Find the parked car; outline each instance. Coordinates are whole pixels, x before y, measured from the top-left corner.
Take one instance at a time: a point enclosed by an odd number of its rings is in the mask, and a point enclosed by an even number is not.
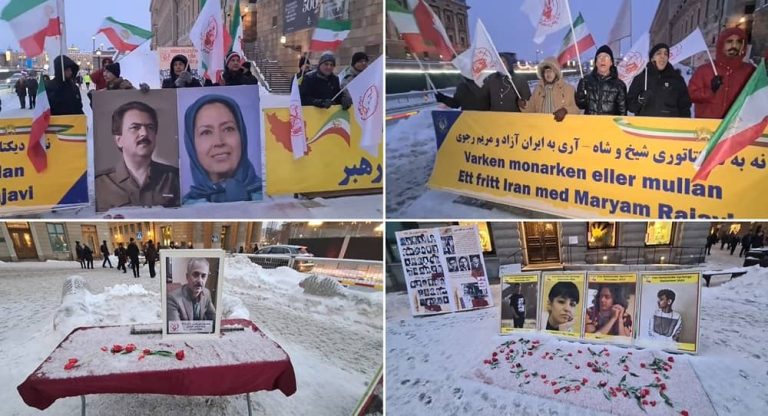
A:
[[[302,272],[309,272],[314,268],[315,263],[305,258],[315,256],[308,251],[306,246],[294,245],[274,245],[264,247],[257,251],[255,255],[265,255],[265,257],[252,257],[252,261],[266,268],[274,268],[282,266],[288,266],[290,260],[286,257],[266,257],[267,255],[272,256],[294,256],[293,269]]]

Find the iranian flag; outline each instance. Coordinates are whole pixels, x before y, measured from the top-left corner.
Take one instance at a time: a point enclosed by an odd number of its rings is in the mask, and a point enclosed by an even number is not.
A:
[[[44,51],[46,37],[61,35],[59,15],[56,0],[11,0],[0,12],[0,20],[7,21],[26,56],[30,58],[41,55]]]
[[[45,148],[45,133],[50,123],[51,115],[50,107],[45,87],[45,82],[41,75],[39,79],[39,87],[37,92],[36,105],[33,111],[33,120],[31,128],[29,144],[27,154],[30,160],[37,172],[41,172],[47,168],[47,154]]]
[[[246,59],[242,48],[243,36],[243,29],[239,2],[235,2],[233,5],[233,17],[230,25],[229,34],[231,39],[231,43],[228,52],[237,52],[244,60]]]
[[[132,51],[153,36],[152,32],[127,23],[120,22],[111,17],[107,17],[102,23],[97,33],[103,33],[119,53],[127,53]]]
[[[349,18],[348,7],[348,1],[343,1],[341,7],[336,7],[335,2],[321,2],[317,25],[313,32],[309,49],[312,51],[335,51],[348,35],[351,29],[351,22]]]
[[[190,40],[198,52],[199,61],[205,78],[215,81],[219,80],[220,76],[224,69],[225,49],[228,45],[225,41],[225,25],[223,24],[221,4],[219,1],[206,1],[198,17],[189,34]]]
[[[697,170],[693,178],[694,181],[707,179],[710,173],[714,168],[757,140],[768,126],[768,75],[766,69],[765,60],[763,60],[754,73],[720,124],[702,152],[694,164]]]
[[[410,0],[413,5],[413,15],[418,26],[421,36],[424,40],[434,51],[439,56],[444,60],[452,59],[456,54],[454,49],[442,23],[430,6],[426,4],[423,0],[414,1]]]
[[[581,13],[579,13],[573,24],[573,34],[570,29],[564,38],[558,57],[558,62],[561,66],[565,65],[568,61],[574,59],[579,55],[583,53],[590,48],[595,46],[594,39],[589,31]]]

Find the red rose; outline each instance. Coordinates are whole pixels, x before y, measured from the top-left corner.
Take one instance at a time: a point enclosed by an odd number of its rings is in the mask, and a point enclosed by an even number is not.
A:
[[[642,400],[642,404],[644,405],[648,405],[650,403],[646,400]]]
[[[573,388],[577,391],[580,391],[580,387],[582,386],[579,385],[577,385]]]
[[[640,366],[641,368],[645,368],[646,367],[645,363],[641,363]]]
[[[554,386],[558,383],[556,381],[552,381],[551,384],[553,386]]]
[[[689,414],[687,410],[682,410],[680,414],[682,415],[680,416],[689,416]]]
[[[138,357],[138,360],[142,360],[144,359],[146,355],[142,354]]]
[[[182,360],[186,357],[185,356],[184,350],[178,350],[175,355],[177,359],[178,360]]]
[[[554,389],[554,394],[559,394],[560,390],[561,389]]]
[[[108,349],[106,346],[102,346],[100,349],[105,352],[109,350]]]
[[[626,353],[629,355],[632,355],[633,353],[631,351]]]
[[[553,360],[553,356],[549,356],[549,360]]]
[[[592,362],[588,362],[587,365],[588,367],[592,367],[593,365],[593,363]]]
[[[524,375],[525,378],[529,378],[530,374],[526,373]]]
[[[606,351],[605,353],[606,357],[609,357],[610,355],[610,353]]]
[[[568,353],[567,355],[568,357],[572,357],[572,353]]]
[[[629,371],[629,369],[628,365],[624,365],[623,369],[625,372]]]
[[[674,363],[675,361],[673,356],[669,356],[667,360],[669,361],[667,362]]]
[[[655,407],[657,403],[655,400],[651,400],[653,401],[650,401],[651,406],[654,407]]]
[[[521,367],[521,364],[520,363],[516,363],[516,367],[519,368]]]
[[[122,351],[123,349],[124,348],[120,345],[116,344],[111,348],[111,352],[114,353],[118,353]]]
[[[136,346],[133,344],[127,344],[125,347],[125,351],[126,353],[130,353],[136,350]]]
[[[667,387],[665,383],[661,383],[660,386],[660,388],[662,391],[667,389]]]
[[[617,393],[615,391],[611,391],[611,396],[613,397],[617,397]]]
[[[577,351],[580,355],[582,352],[582,350],[577,350]]]
[[[588,383],[588,379],[587,378],[583,378],[581,382],[583,386],[584,385]]]
[[[575,365],[575,369],[580,369],[580,366],[579,365]]]
[[[496,354],[498,353],[494,352],[492,354],[493,357],[496,357],[498,355]]]
[[[68,358],[68,363],[77,363],[78,361],[78,359],[76,358],[70,358],[69,360]]]
[[[530,356],[532,356],[532,352],[530,351],[528,351],[527,355]]]
[[[70,370],[74,368],[78,364],[75,362],[67,362],[64,367],[65,370]]]
[[[607,385],[607,381],[602,381],[600,382],[599,382],[598,386],[601,387],[605,387]]]
[[[542,379],[546,379],[547,376],[544,374],[542,374],[541,377]]]
[[[644,387],[641,391],[642,396],[645,397],[649,395],[650,393],[649,389],[645,388]]]
[[[144,349],[143,352],[143,354],[148,355],[152,354],[151,353],[151,350],[149,349]]]

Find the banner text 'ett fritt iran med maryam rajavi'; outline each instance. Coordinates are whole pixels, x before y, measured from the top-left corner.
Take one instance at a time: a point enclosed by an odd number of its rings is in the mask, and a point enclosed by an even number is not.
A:
[[[693,182],[694,162],[720,120],[667,118],[568,115],[561,124],[554,121],[552,115],[487,112],[434,111],[433,116],[438,150],[434,169],[428,185],[432,188],[567,217],[590,218],[594,217],[676,219],[761,218],[768,216],[768,194],[762,191],[768,181],[766,158],[768,151],[768,135],[764,134],[758,140],[715,169],[707,181]]]

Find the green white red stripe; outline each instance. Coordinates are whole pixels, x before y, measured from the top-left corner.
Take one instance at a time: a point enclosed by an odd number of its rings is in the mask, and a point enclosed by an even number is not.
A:
[[[349,112],[340,109],[330,116],[311,140],[306,144],[311,144],[317,142],[322,138],[329,135],[339,135],[349,146],[351,141],[350,134]]]
[[[351,29],[351,21],[347,20],[333,20],[319,19],[313,33],[310,45],[310,51],[317,51],[336,50],[339,46],[347,37]]]
[[[111,17],[106,17],[97,33],[103,33],[111,44],[121,53],[130,52],[149,39],[153,36],[152,32],[124,22],[120,22]]]
[[[765,60],[763,60],[754,73],[722,121],[695,163],[698,170],[692,180],[706,180],[709,174],[714,168],[757,140],[768,126],[768,75],[766,71]]]
[[[412,53],[420,54],[428,49],[420,33],[419,28],[413,15],[410,11],[393,0],[387,0],[387,14],[394,25],[397,31]]]
[[[573,36],[571,30],[569,30],[564,38],[558,57],[558,61],[560,65],[565,65],[568,61],[577,58],[577,47],[578,49],[578,54],[582,54],[591,47],[596,46],[594,40],[586,25],[582,15],[579,13],[573,24]]]
[[[231,44],[227,53],[234,52],[238,53],[244,61],[246,59],[242,48],[243,34],[242,21],[240,11],[239,1],[233,3],[233,17],[230,26],[229,32]]]
[[[7,21],[16,38],[27,57],[35,57],[41,55],[44,51],[45,39],[49,36],[57,36],[61,34],[56,0],[12,0],[0,11],[0,20]]]
[[[33,120],[30,133],[30,138],[27,153],[30,160],[37,172],[41,172],[47,168],[47,155],[45,147],[45,137],[46,131],[49,126],[51,117],[51,111],[45,87],[45,83],[41,73],[37,94],[36,105],[33,111]]]

